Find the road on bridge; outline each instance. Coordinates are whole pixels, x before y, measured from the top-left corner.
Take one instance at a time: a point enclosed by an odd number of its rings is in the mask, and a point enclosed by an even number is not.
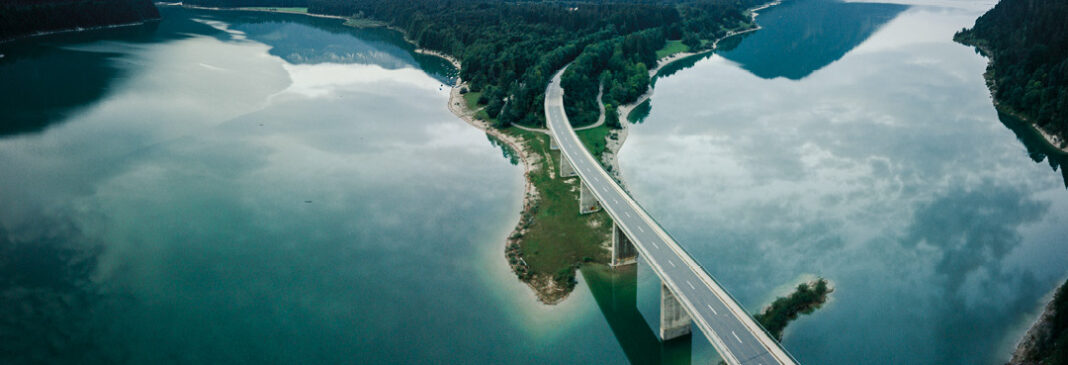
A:
[[[672,291],[693,320],[725,360],[730,364],[796,364],[795,360],[781,348],[780,344],[769,336],[743,308],[683,249],[608,175],[584,147],[572,128],[563,107],[564,90],[560,86],[562,70],[555,75],[547,88],[545,96],[545,110],[548,127],[561,152],[572,164],[576,172],[619,227],[636,247],[640,255],[655,271],[663,283]]]

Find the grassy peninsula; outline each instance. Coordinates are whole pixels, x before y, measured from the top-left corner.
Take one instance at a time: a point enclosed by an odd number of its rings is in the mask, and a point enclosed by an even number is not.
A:
[[[974,46],[990,59],[986,77],[998,109],[1034,125],[1053,146],[1068,153],[1068,21],[1068,1],[1001,0],[995,7],[977,19],[973,28],[963,29],[955,35],[954,40],[961,43]]]
[[[189,4],[217,7],[307,7],[308,15],[328,15],[351,19],[351,25],[383,25],[400,31],[423,52],[443,56],[459,66],[459,81],[448,106],[454,113],[515,152],[526,168],[527,190],[521,219],[505,243],[505,256],[518,278],[530,285],[544,303],[555,303],[568,295],[576,283],[574,274],[579,265],[607,263],[612,221],[605,213],[578,215],[578,180],[558,178],[559,153],[549,149],[549,138],[544,134],[543,93],[554,72],[570,64],[564,78],[568,116],[575,126],[589,126],[577,134],[598,159],[619,147],[621,135],[618,106],[635,101],[649,90],[651,70],[656,68],[660,55],[713,46],[715,39],[754,26],[747,10],[763,0],[678,0],[655,3],[624,1],[584,2],[505,2],[490,0],[459,0],[447,2],[434,0],[189,0]]]

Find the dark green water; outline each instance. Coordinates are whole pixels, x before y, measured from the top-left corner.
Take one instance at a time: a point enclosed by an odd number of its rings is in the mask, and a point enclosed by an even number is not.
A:
[[[640,124],[634,124],[620,158],[624,177],[636,198],[747,307],[754,310],[767,303],[776,287],[819,275],[830,279],[838,288],[828,306],[789,325],[783,345],[804,364],[1003,364],[1054,288],[1068,276],[1068,192],[1065,188],[1064,155],[1052,152],[1031,131],[995,112],[982,76],[987,61],[968,47],[951,42],[954,32],[970,24],[993,4],[958,2],[900,5],[841,3],[819,0],[798,0],[765,11],[757,20],[765,27],[717,55],[696,58],[656,82],[656,92]]]

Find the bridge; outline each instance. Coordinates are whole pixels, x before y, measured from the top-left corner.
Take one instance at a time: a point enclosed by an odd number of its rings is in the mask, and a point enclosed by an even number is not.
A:
[[[620,187],[585,148],[572,128],[563,107],[564,91],[560,85],[562,69],[553,78],[547,88],[544,102],[547,124],[554,148],[560,149],[560,178],[578,177],[580,181],[579,211],[584,214],[604,209],[613,219],[613,240],[611,266],[634,264],[639,254],[661,280],[660,326],[659,333],[662,340],[671,340],[691,333],[691,323],[696,325],[728,364],[774,364],[793,365],[797,363],[705,270]]]

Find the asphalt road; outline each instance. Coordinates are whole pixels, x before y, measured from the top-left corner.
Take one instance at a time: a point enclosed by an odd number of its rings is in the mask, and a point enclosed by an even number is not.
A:
[[[735,300],[699,265],[608,175],[583,146],[571,127],[563,108],[563,90],[559,85],[562,69],[553,78],[546,90],[545,111],[550,134],[556,140],[562,154],[570,160],[579,176],[589,187],[600,203],[636,247],[639,253],[651,266],[666,286],[674,293],[695,323],[729,364],[796,364],[795,360],[782,349],[779,343],[769,336]]]

